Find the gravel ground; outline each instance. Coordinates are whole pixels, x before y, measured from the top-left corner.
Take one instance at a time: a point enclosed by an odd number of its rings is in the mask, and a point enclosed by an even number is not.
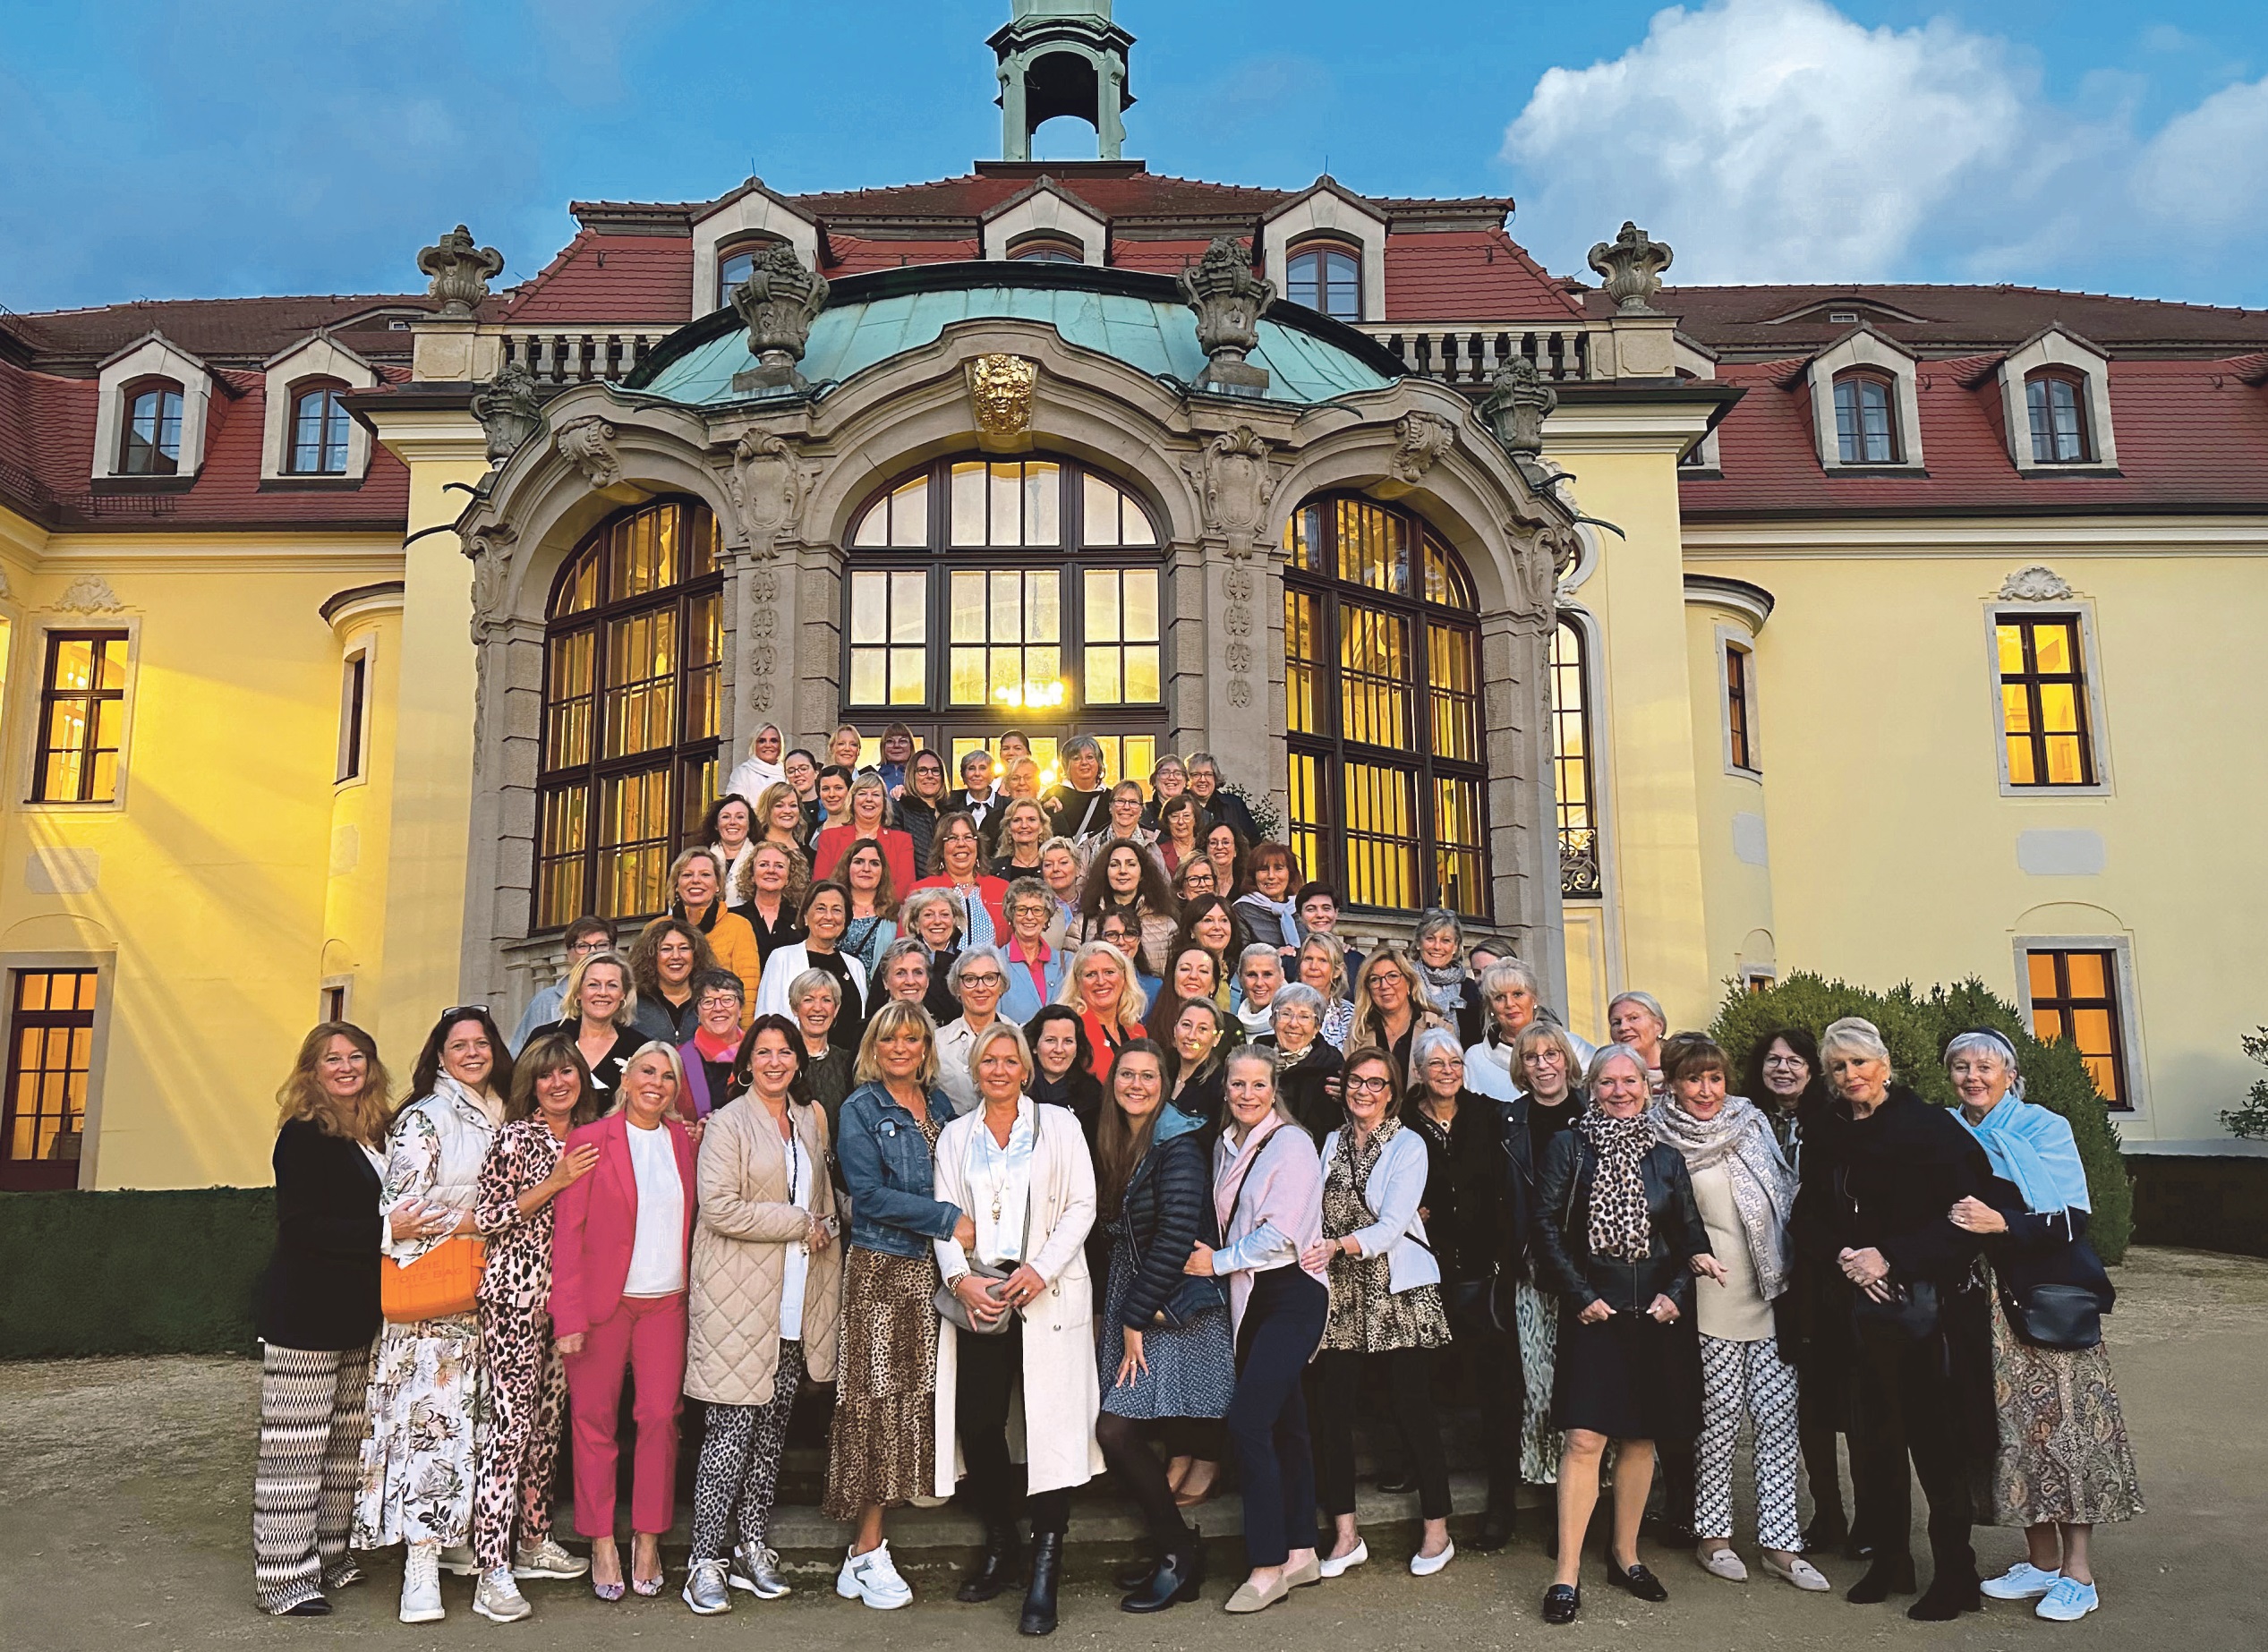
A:
[[[1206,1601],[1147,1621],[1121,1615],[1100,1583],[1068,1588],[1058,1642],[1119,1648],[1302,1648],[1354,1637],[1368,1650],[1547,1644],[1565,1648],[1786,1648],[2161,1646],[2198,1652],[2268,1647],[2268,1607],[2245,1560],[2268,1519],[2268,1261],[2143,1249],[2117,1275],[2122,1299],[2109,1332],[2151,1511],[2136,1524],[2101,1533],[2097,1564],[2106,1608],[2082,1624],[2059,1629],[2005,1605],[1951,1626],[1914,1626],[1892,1608],[1858,1608],[1765,1581],[1733,1587],[1705,1577],[1681,1554],[1647,1552],[1675,1597],[1660,1607],[1637,1605],[1589,1579],[1583,1620],[1569,1631],[1548,1631],[1534,1617],[1548,1565],[1525,1537],[1501,1557],[1462,1556],[1438,1577],[1419,1583],[1382,1554],[1372,1565],[1241,1624],[1217,1612],[1226,1584],[1208,1585]],[[925,1578],[913,1610],[875,1615],[809,1586],[773,1605],[746,1600],[723,1622],[692,1619],[675,1594],[603,1606],[577,1584],[530,1584],[537,1612],[525,1629],[499,1628],[471,1614],[469,1584],[447,1580],[448,1622],[409,1629],[394,1621],[398,1559],[378,1556],[372,1583],[345,1594],[328,1621],[268,1621],[252,1606],[249,1535],[258,1367],[243,1359],[175,1358],[0,1364],[0,1645],[13,1652],[350,1644],[405,1648],[542,1640],[550,1652],[740,1644],[751,1632],[786,1635],[802,1650],[1007,1645],[1014,1637],[1015,1600],[965,1608]],[[1989,1568],[2021,1554],[2016,1533],[1982,1531],[1978,1547]],[[1856,1568],[1832,1559],[1821,1566],[1841,1586]]]

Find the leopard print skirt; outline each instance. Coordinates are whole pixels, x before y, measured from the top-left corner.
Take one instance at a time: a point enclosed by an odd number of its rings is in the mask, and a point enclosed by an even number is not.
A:
[[[934,1413],[938,1324],[932,1299],[940,1281],[934,1256],[900,1257],[853,1245],[847,1251],[836,1401],[830,1438],[829,1473],[822,1512],[831,1520],[851,1521],[865,1505],[892,1506],[934,1495],[935,1443]]]

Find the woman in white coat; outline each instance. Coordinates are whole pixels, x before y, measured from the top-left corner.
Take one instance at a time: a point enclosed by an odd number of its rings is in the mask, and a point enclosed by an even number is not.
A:
[[[1078,1120],[1068,1110],[1035,1104],[1026,1093],[1036,1068],[1023,1033],[1010,1023],[996,1020],[972,1041],[968,1058],[981,1106],[945,1126],[935,1148],[935,1197],[970,1214],[976,1232],[968,1248],[950,1237],[934,1242],[942,1277],[972,1329],[963,1331],[950,1315],[941,1320],[935,1392],[936,1495],[951,1497],[963,1471],[987,1531],[983,1559],[956,1597],[966,1603],[993,1599],[1015,1579],[1021,1551],[1008,1440],[1011,1407],[1020,1402],[1027,1464],[1025,1510],[1033,1526],[1029,1582],[1019,1628],[1027,1636],[1053,1632],[1070,1491],[1104,1469],[1094,1435],[1099,1400],[1089,1273],[1084,1247],[1096,1211],[1093,1166]]]

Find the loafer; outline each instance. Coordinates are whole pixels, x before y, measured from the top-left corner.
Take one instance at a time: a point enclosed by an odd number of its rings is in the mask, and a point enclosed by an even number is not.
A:
[[[1581,1607],[1580,1592],[1577,1587],[1555,1584],[1547,1590],[1543,1599],[1541,1613],[1542,1619],[1547,1624],[1565,1625],[1575,1621]]]
[[[1224,1605],[1224,1611],[1232,1614],[1257,1614],[1287,1597],[1292,1587],[1284,1576],[1281,1574],[1266,1590],[1256,1590],[1249,1580],[1239,1585]]]
[[[1454,1542],[1448,1542],[1438,1554],[1428,1557],[1420,1552],[1413,1554],[1409,1563],[1409,1570],[1412,1576],[1428,1577],[1438,1573],[1455,1557],[1456,1550]]]
[[[2068,1577],[2059,1576],[2056,1582],[2046,1593],[2035,1609],[2035,1615],[2042,1619],[2055,1622],[2075,1622],[2097,1609],[2099,1605],[2099,1594],[2094,1584],[2084,1584]]]
[[[1806,1592],[1824,1592],[1831,1588],[1829,1580],[1800,1555],[1795,1556],[1784,1566],[1768,1553],[1761,1560],[1767,1573]]]
[[[1609,1582],[1641,1600],[1659,1603],[1668,1599],[1668,1591],[1644,1564],[1634,1563],[1624,1570],[1610,1563],[1607,1572]]]
[[[2003,1601],[2037,1600],[2050,1594],[2062,1576],[2059,1571],[2046,1571],[2032,1565],[2027,1560],[2016,1563],[2001,1575],[1980,1582],[1980,1592],[1989,1598]]]
[[[1320,1578],[1326,1580],[1336,1579],[1351,1570],[1367,1563],[1369,1557],[1366,1539],[1359,1539],[1354,1548],[1343,1556],[1334,1559],[1318,1554],[1317,1563]]]
[[[731,1613],[732,1605],[726,1578],[726,1562],[712,1558],[693,1560],[681,1596],[690,1610],[698,1615],[717,1615]]]
[[[1284,1580],[1288,1586],[1294,1588],[1319,1585],[1326,1576],[1318,1557],[1312,1556],[1300,1567],[1287,1571]]]
[[[1514,1516],[1509,1511],[1492,1507],[1485,1511],[1478,1532],[1472,1539],[1471,1546],[1478,1553],[1496,1554],[1508,1546],[1514,1530]]]
[[[532,1609],[514,1581],[509,1567],[498,1567],[481,1574],[474,1594],[473,1607],[475,1614],[499,1622],[517,1622],[529,1616]]]
[[[551,1537],[546,1537],[531,1545],[522,1545],[516,1549],[511,1571],[514,1578],[523,1580],[545,1578],[571,1579],[584,1576],[590,1570],[589,1559],[571,1554]]]
[[[1696,1563],[1701,1569],[1713,1576],[1732,1582],[1746,1582],[1749,1575],[1745,1564],[1735,1551],[1728,1546],[1697,1547],[1695,1553]]]
[[[779,1572],[779,1554],[763,1545],[742,1543],[733,1549],[727,1575],[728,1585],[751,1593],[762,1599],[779,1599],[792,1592]]]

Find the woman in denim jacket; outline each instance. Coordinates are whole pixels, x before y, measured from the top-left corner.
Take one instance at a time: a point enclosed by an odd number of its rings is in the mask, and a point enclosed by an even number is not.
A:
[[[837,1594],[885,1611],[910,1604],[911,1591],[893,1565],[882,1531],[885,1509],[929,1494],[934,1453],[934,1403],[939,1327],[932,1302],[940,1281],[932,1241],[951,1238],[967,1246],[975,1240],[974,1222],[955,1205],[934,1198],[933,1150],[941,1129],[955,1114],[938,1082],[939,1062],[934,1027],[919,1006],[892,1001],[878,1010],[865,1032],[855,1069],[858,1086],[842,1104],[836,1152],[851,1209],[840,1339],[840,1384],[831,1436],[825,1516],[856,1523],[854,1537],[837,1579]]]

